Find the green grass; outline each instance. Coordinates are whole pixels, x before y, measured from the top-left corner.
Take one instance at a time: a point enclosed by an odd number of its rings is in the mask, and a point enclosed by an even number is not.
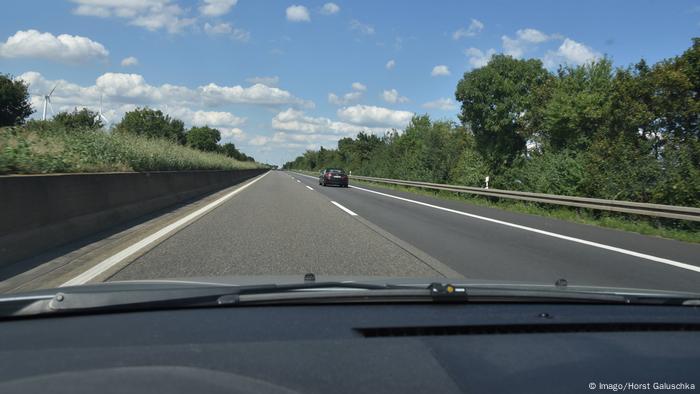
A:
[[[485,197],[469,194],[409,187],[404,186],[364,181],[353,179],[352,184],[366,185],[388,189],[401,191],[469,204],[494,208],[535,215],[551,217],[572,222],[592,225],[687,242],[700,243],[700,225],[694,222],[666,219],[651,218],[638,215],[624,214],[577,208],[570,208],[548,204],[544,204],[522,201]],[[311,175],[318,175],[314,172],[299,171]]]
[[[261,168],[260,164],[252,162],[241,162],[220,154],[204,152],[189,148],[168,140],[147,138],[141,136],[107,132],[100,130],[66,130],[59,127],[30,128],[24,127],[0,128],[0,174],[26,174],[141,171],[210,170],[224,170]]]

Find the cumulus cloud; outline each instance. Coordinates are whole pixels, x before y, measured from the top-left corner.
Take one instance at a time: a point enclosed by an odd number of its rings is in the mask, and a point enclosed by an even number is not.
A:
[[[431,74],[431,76],[448,76],[451,74],[448,67],[445,65],[437,65],[432,69]]]
[[[393,70],[395,68],[396,64],[395,60],[393,58],[386,63],[385,68],[388,70]]]
[[[479,68],[485,66],[493,55],[496,53],[495,49],[490,49],[485,52],[477,48],[472,47],[468,48],[464,51],[468,59],[469,64],[474,68]]]
[[[350,29],[356,31],[360,32],[361,34],[368,35],[372,35],[376,32],[375,31],[372,25],[365,24],[355,19],[354,19],[350,21]]]
[[[245,30],[233,27],[230,23],[219,23],[213,25],[207,22],[204,26],[204,32],[211,36],[220,35],[225,35],[229,36],[233,39],[238,41],[247,42],[250,38],[250,33]]]
[[[363,84],[359,82],[353,82],[351,86],[353,90],[360,91],[366,91],[367,87]]]
[[[272,120],[272,126],[275,130],[308,134],[317,134],[321,133],[330,134],[343,134],[343,135],[355,133],[364,130],[366,127],[362,125],[356,125],[335,121],[325,117],[316,117],[308,116],[302,111],[290,108],[275,115]]]
[[[324,4],[321,9],[321,13],[327,15],[336,14],[340,11],[340,7],[336,4],[331,2]]]
[[[291,5],[286,10],[286,20],[293,22],[307,22],[311,21],[308,9],[304,6],[298,5]]]
[[[340,105],[346,105],[350,103],[354,102],[358,100],[362,97],[363,92],[368,88],[363,84],[359,82],[355,82],[351,84],[352,91],[342,95],[338,95],[332,92],[328,94],[328,100],[331,104]]]
[[[181,119],[190,125],[200,125],[207,124],[219,128],[229,128],[241,126],[245,122],[245,118],[223,111],[214,111],[209,108],[231,104],[259,105],[273,107],[283,105],[308,107],[311,103],[293,96],[290,92],[256,83],[250,87],[234,86],[219,86],[213,83],[195,88],[168,84],[158,86],[150,85],[140,74],[106,73],[97,78],[94,85],[82,86],[63,80],[47,80],[38,72],[26,72],[19,77],[29,84],[33,104],[37,109],[41,104],[41,97],[59,82],[59,86],[51,98],[57,111],[71,110],[75,107],[94,107],[99,101],[100,97],[104,96],[105,108],[110,110],[109,119],[118,119],[126,112],[138,106],[147,106],[160,109]]]
[[[246,79],[246,82],[248,82],[252,84],[260,84],[274,87],[275,85],[276,87],[279,82],[279,77],[277,76],[254,76],[256,77],[251,77]]]
[[[579,65],[591,62],[599,59],[602,55],[591,48],[583,44],[568,38],[566,38],[556,51],[548,51],[544,58],[544,63],[549,69],[557,66],[560,64]]]
[[[389,90],[384,90],[381,95],[382,99],[387,102],[392,104],[399,103],[404,103],[409,101],[407,97],[401,96],[397,90],[395,89],[391,89]]]
[[[501,36],[504,53],[515,58],[521,58],[527,52],[531,51],[538,44],[555,39],[560,39],[562,36],[556,34],[548,35],[538,30],[530,28],[516,30],[516,37],[512,38],[506,35]]]
[[[145,28],[152,31],[163,29],[171,33],[176,33],[195,22],[195,18],[189,18],[184,16],[185,12],[181,7],[169,0],[70,0],[78,6],[73,11],[74,14],[84,16],[92,16],[104,18],[113,17],[119,18],[127,20],[129,24]]]
[[[98,59],[106,59],[109,53],[102,44],[86,37],[63,34],[56,36],[47,32],[41,32],[32,29],[24,31],[18,31],[7,39],[4,43],[0,43],[0,58],[33,58],[72,63],[83,63]]]
[[[466,28],[461,28],[454,32],[452,36],[454,40],[457,40],[464,37],[471,37],[475,36],[481,32],[484,28],[484,24],[480,21],[476,19],[471,19],[469,26]]]
[[[414,114],[412,112],[397,110],[393,110],[381,107],[364,105],[354,105],[356,106],[346,107],[338,110],[337,114],[340,119],[345,122],[358,125],[364,125],[372,127],[391,127],[402,128],[408,124]]]
[[[428,109],[436,109],[444,111],[450,111],[456,109],[456,103],[452,99],[448,98],[441,98],[436,100],[424,103],[421,107]]]
[[[238,0],[204,0],[204,4],[199,8],[201,14],[206,16],[210,16],[214,17],[223,15],[229,12],[231,8],[235,6]]]
[[[122,65],[120,66],[126,67],[135,66],[139,64],[138,58],[131,56],[123,59],[120,64]]]

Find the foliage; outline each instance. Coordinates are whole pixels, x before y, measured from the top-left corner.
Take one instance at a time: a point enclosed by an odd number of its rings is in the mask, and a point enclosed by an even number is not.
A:
[[[84,130],[79,133],[53,122],[31,121],[24,126],[0,128],[0,174],[15,173],[60,173],[83,172],[124,171],[216,170],[225,170],[261,167],[258,163],[238,161],[218,153],[204,152],[180,145],[170,140],[153,138],[129,133],[106,133],[101,130]]]
[[[162,138],[170,140],[183,145],[186,143],[186,138],[184,124],[181,120],[172,118],[168,115],[159,110],[155,110],[148,108],[138,108],[134,110],[126,113],[122,119],[115,127],[115,133],[126,133],[144,136],[152,138]]]
[[[456,97],[462,104],[459,116],[462,125],[447,121],[433,121],[426,115],[414,117],[405,130],[388,132],[383,137],[361,132],[354,138],[341,138],[336,149],[309,150],[283,167],[291,169],[314,170],[328,166],[344,167],[355,174],[483,187],[486,175],[490,177],[492,187],[525,191],[700,207],[700,38],[694,38],[691,47],[681,55],[650,66],[643,60],[629,67],[615,69],[607,58],[581,65],[562,67],[553,74],[545,70],[539,60],[518,60],[502,55],[494,56],[486,66],[466,73],[457,86]]]
[[[192,127],[186,134],[187,145],[195,149],[208,152],[212,152],[217,150],[219,140],[220,142],[221,136],[219,130],[206,126],[201,127]]]
[[[21,80],[16,80],[8,75],[0,74],[0,127],[23,124],[28,117],[34,112],[32,108],[27,84]]]
[[[97,113],[84,108],[80,110],[75,109],[73,112],[61,112],[55,115],[52,120],[56,123],[68,129],[79,130],[95,130],[100,129],[104,126]]]

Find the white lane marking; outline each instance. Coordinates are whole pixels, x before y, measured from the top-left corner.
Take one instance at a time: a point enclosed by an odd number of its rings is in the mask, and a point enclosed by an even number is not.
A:
[[[305,185],[307,189],[308,188],[310,190],[315,190],[313,188],[307,185]]]
[[[140,250],[155,242],[169,234],[178,230],[190,221],[203,215],[220,205],[229,199],[252,185],[270,173],[266,173],[207,205],[167,226],[111,256],[74,278],[62,284],[60,287],[79,285],[86,283]]]
[[[680,268],[697,272],[700,272],[700,267],[668,259],[641,253],[625,249],[585,240],[525,226],[499,220],[438,206],[418,201],[396,196],[351,185],[350,187],[359,190],[384,196],[411,203],[461,215],[506,226],[536,233],[543,235],[565,240],[620,253]]]
[[[301,183],[301,181],[297,179],[296,182]]]
[[[350,215],[352,216],[356,216],[358,215],[349,209],[334,201],[331,201],[332,205],[333,204]]]

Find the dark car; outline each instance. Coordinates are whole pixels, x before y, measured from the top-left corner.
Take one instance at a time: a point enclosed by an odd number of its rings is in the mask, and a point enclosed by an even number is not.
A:
[[[348,187],[348,177],[344,170],[340,169],[332,168],[327,168],[322,170],[321,171],[319,177],[319,185],[327,186],[330,185],[337,185],[341,187]]]

